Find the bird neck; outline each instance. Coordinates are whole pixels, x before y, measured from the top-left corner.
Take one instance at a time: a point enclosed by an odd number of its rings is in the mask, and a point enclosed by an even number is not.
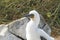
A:
[[[38,18],[34,19],[31,19],[31,20],[34,24],[38,26],[38,25],[40,21],[40,19],[36,19]]]

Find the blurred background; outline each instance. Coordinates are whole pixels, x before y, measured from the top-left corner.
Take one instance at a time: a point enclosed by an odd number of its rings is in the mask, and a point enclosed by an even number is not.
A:
[[[14,20],[18,19],[22,17],[24,16],[22,15],[26,15],[25,14],[30,12],[28,11],[34,10],[34,9],[38,11],[44,18],[47,23],[48,23],[52,30],[52,36],[56,37],[59,36],[60,36],[60,0],[0,0],[0,24],[6,24],[13,21]]]

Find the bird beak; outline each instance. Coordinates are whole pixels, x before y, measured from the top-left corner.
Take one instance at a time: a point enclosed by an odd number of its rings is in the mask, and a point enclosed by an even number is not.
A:
[[[23,17],[28,17],[29,18],[33,16],[33,14],[28,14]]]

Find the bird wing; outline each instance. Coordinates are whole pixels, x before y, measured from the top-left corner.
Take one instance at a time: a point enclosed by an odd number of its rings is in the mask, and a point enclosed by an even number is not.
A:
[[[42,29],[38,29],[38,34],[43,37],[47,39],[48,40],[54,40],[54,38],[53,38],[44,31]]]
[[[49,35],[51,35],[51,29],[49,25],[45,22],[45,20],[41,14],[40,15],[40,22],[38,26],[38,27],[42,29]]]
[[[8,24],[9,26],[8,27],[11,32],[24,38],[26,38],[25,35],[26,33],[25,32],[26,24],[28,23],[29,19],[25,17],[20,19],[19,19],[12,22]]]

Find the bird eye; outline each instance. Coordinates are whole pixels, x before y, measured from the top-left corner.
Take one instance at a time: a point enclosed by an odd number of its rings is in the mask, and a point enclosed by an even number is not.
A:
[[[34,18],[34,14],[30,14],[32,15],[29,17]]]

